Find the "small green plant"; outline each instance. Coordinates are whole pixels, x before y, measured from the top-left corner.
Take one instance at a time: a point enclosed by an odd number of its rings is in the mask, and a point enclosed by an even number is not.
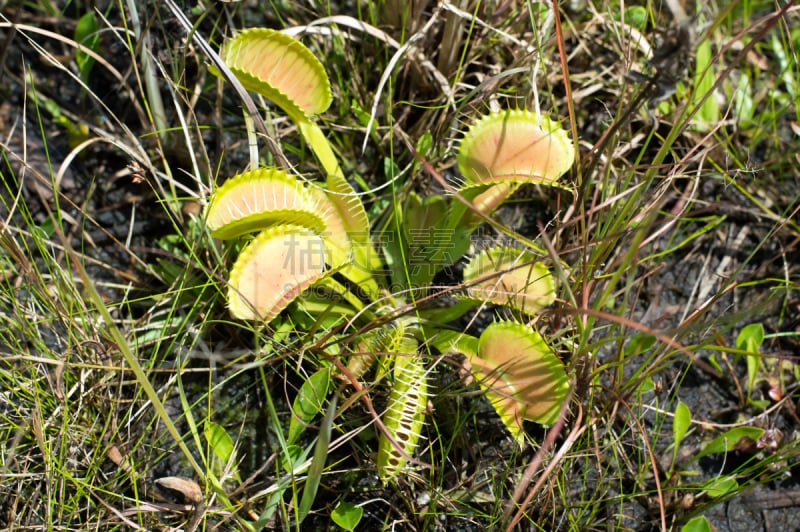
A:
[[[74,33],[74,38],[76,42],[86,47],[92,51],[97,52],[99,48],[98,44],[99,40],[99,25],[94,12],[89,12],[80,18],[77,23]],[[93,68],[95,63],[95,59],[85,52],[80,49],[76,51],[76,61],[78,65],[80,73],[80,77],[84,84],[88,83],[89,77]]]
[[[683,532],[709,532],[713,529],[710,524],[706,518],[702,516],[693,518],[682,527],[681,530]]]
[[[387,406],[380,422],[377,468],[382,481],[391,482],[406,465],[417,447],[429,397],[429,361],[434,351],[462,353],[506,427],[520,444],[524,442],[523,420],[552,424],[557,420],[571,389],[564,365],[542,336],[527,324],[503,319],[488,326],[479,338],[449,329],[448,324],[473,308],[489,303],[508,307],[519,315],[531,315],[554,302],[556,288],[545,251],[535,246],[491,245],[474,254],[464,269],[460,302],[449,308],[430,310],[416,306],[419,298],[431,295],[433,277],[466,256],[473,231],[523,183],[553,186],[574,162],[574,147],[558,123],[525,110],[494,112],[474,122],[461,143],[457,162],[463,180],[448,197],[435,195],[422,198],[413,193],[389,215],[391,229],[381,235],[382,257],[374,245],[365,206],[346,179],[331,146],[311,116],[324,111],[331,102],[329,82],[320,62],[299,41],[269,29],[250,29],[225,44],[222,58],[246,87],[270,99],[289,115],[318,159],[326,176],[320,183],[274,167],[246,171],[226,181],[214,194],[204,214],[211,233],[216,238],[229,239],[257,233],[243,248],[230,272],[226,298],[233,317],[269,323],[282,318],[315,326],[326,322],[325,333],[357,334],[349,350],[329,354],[337,369],[323,368],[308,380],[295,403],[289,441],[296,441],[303,427],[322,409],[322,399],[328,392],[327,381],[337,374],[355,386],[376,358],[390,386]]]
[[[753,399],[752,395],[755,388],[759,370],[762,364],[760,348],[764,340],[765,331],[762,324],[758,323],[754,323],[748,325],[743,328],[737,337],[736,342],[736,348],[745,353],[747,370],[747,381],[746,385],[747,397],[747,401],[762,408],[766,408],[770,404],[766,401],[758,401]]]

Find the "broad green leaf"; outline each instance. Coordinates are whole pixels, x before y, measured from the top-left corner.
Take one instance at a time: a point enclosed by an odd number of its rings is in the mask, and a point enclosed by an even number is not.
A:
[[[226,64],[247,89],[263,95],[278,105],[294,119],[298,116],[312,116],[327,110],[332,100],[330,83],[321,63],[306,46],[292,37],[275,30],[264,28],[253,28],[241,32],[234,38],[226,42],[221,55]],[[212,68],[212,72],[217,74],[216,70]]]
[[[682,440],[691,425],[691,413],[689,407],[681,401],[676,407],[673,422],[673,432],[674,444],[676,451]]]
[[[420,157],[425,158],[430,157],[434,144],[432,133],[427,129],[420,137],[418,140],[415,148],[417,153]]]
[[[476,357],[478,352],[479,340],[473,336],[468,334],[451,330],[439,330],[429,341],[433,347],[442,353],[455,352],[463,355],[468,358]]]
[[[723,478],[714,478],[705,483],[704,488],[710,498],[715,498],[722,497],[734,491],[740,487],[736,479],[731,477],[725,477]]]
[[[642,6],[629,6],[625,8],[625,22],[638,30],[643,31],[645,30],[649,19],[647,9]]]
[[[332,210],[309,191],[304,183],[276,168],[262,168],[240,174],[228,180],[216,190],[206,212],[207,225],[215,238],[228,239],[259,230],[278,223],[290,223],[300,225],[321,233],[327,231]]]
[[[752,88],[749,72],[743,70],[739,75],[733,91],[734,116],[740,127],[746,128],[753,124],[753,119],[755,115],[756,105],[753,99]]]
[[[530,420],[548,426],[556,421],[561,408],[569,393],[569,382],[563,365],[552,349],[537,332],[523,324],[512,322],[494,322],[486,328],[479,339],[477,356],[469,358],[472,368],[482,387],[486,389],[487,396],[505,425],[519,443],[524,441],[522,420]]]
[[[216,423],[207,421],[204,425],[204,433],[211,449],[216,457],[224,464],[228,464],[234,452],[234,443],[232,438],[223,427]]]
[[[239,255],[231,271],[227,298],[230,311],[235,318],[244,319],[270,321],[313,283],[326,276],[324,242],[322,237],[300,226],[282,225],[271,227],[261,232]]]
[[[287,439],[288,444],[295,443],[306,427],[323,409],[323,404],[327,395],[331,377],[330,367],[325,367],[312,374],[303,384],[293,402],[291,419]]]
[[[652,335],[643,333],[638,333],[633,335],[624,347],[624,353],[626,358],[640,355],[650,349],[655,343],[656,337]]]
[[[330,295],[321,290],[314,290],[303,294],[290,309],[293,322],[299,327],[306,331],[311,332],[318,330],[331,330],[342,325],[355,314],[355,308],[343,301],[337,301],[335,297],[331,300]]]
[[[379,125],[377,121],[371,119],[370,113],[362,108],[362,107],[356,99],[351,99],[351,110],[362,127],[366,128],[368,126],[370,127],[369,134],[374,137],[376,129]]]
[[[747,353],[757,354],[759,353],[759,349],[764,340],[765,332],[762,323],[754,323],[746,326],[742,329],[737,337],[736,344],[737,348],[749,352]]]
[[[704,96],[713,91],[716,76],[714,67],[712,46],[710,39],[705,39],[697,45],[695,58],[696,66],[695,70],[693,95],[695,102],[699,102]],[[696,116],[698,129],[707,130],[717,125],[720,121],[720,113],[719,102],[712,92],[703,102]]]
[[[700,517],[695,517],[690,520],[681,528],[681,532],[711,532],[712,529],[710,524],[704,516],[698,516]]]
[[[555,296],[555,286],[554,279],[548,268],[542,263],[536,261],[539,257],[530,251],[507,247],[492,247],[484,250],[474,257],[464,269],[464,281],[467,286],[466,295],[470,299],[502,305],[509,305],[518,310],[527,314],[532,314],[553,303]]]
[[[654,380],[650,377],[644,379],[636,390],[638,394],[642,394],[652,392],[656,389],[656,385]]]
[[[96,16],[94,12],[89,12],[82,16],[77,22],[74,33],[74,40],[93,51],[98,52],[99,30],[99,25]],[[95,59],[81,50],[77,50],[75,58],[79,68],[81,80],[86,84],[92,69],[95,63]]]
[[[733,450],[745,438],[755,441],[765,433],[764,429],[756,427],[748,427],[747,426],[734,428],[719,436],[707,444],[694,458],[695,461],[707,455],[727,452]]]
[[[764,340],[765,332],[762,323],[753,323],[744,327],[737,337],[736,344],[737,348],[748,353],[746,360],[748,378],[747,385],[748,398],[749,398],[755,386],[759,368],[761,361],[760,348]]]
[[[284,452],[281,457],[281,465],[284,471],[288,473],[293,471],[303,464],[307,457],[307,451],[298,445],[294,444],[288,444],[286,447]]]
[[[406,199],[403,211],[402,223],[403,241],[406,245],[405,250],[405,259],[400,266],[406,271],[395,275],[393,279],[405,278],[402,274],[407,274],[412,287],[426,286],[441,269],[453,263],[461,257],[454,256],[454,247],[452,231],[447,226],[448,207],[443,197],[438,195],[427,196],[423,199],[413,192]]]
[[[331,519],[335,524],[344,529],[352,532],[357,527],[363,516],[363,508],[342,500],[337,505],[331,513]]]
[[[436,235],[436,231],[445,229],[447,214],[447,206],[443,197],[438,195],[433,195],[422,198],[412,191],[405,200],[403,216],[403,229],[411,242],[416,237],[421,236],[425,238],[418,243],[422,245],[433,245],[435,236],[445,237],[450,235]],[[439,243],[444,245],[448,242],[444,241]]]
[[[420,309],[419,314],[421,318],[430,322],[439,323],[449,323],[457,320],[462,317],[470,310],[480,304],[478,300],[465,299],[461,299],[451,304],[442,308],[433,307]]]

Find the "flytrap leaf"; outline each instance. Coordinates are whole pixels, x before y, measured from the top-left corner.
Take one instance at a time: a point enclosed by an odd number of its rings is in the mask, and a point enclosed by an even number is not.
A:
[[[332,268],[342,268],[342,273],[366,289],[372,288],[371,270],[368,265],[348,265],[352,260],[361,256],[358,251],[370,244],[358,241],[358,245],[353,244],[357,235],[368,239],[368,220],[360,218],[360,211],[350,202],[332,202],[327,192],[275,168],[261,168],[239,174],[230,179],[217,189],[206,211],[207,224],[215,238],[229,239],[279,224],[297,225],[320,234],[325,244],[325,259]]]
[[[387,408],[383,418],[383,422],[390,436],[382,434],[379,443],[377,468],[379,476],[384,483],[393,480],[407,464],[407,457],[414,453],[423,427],[424,413],[428,401],[427,378],[424,365],[420,357],[410,354],[396,356],[393,371],[393,386],[388,399]]]
[[[244,319],[270,321],[309,286],[327,275],[325,268],[325,246],[322,236],[299,225],[277,225],[264,230],[241,252],[230,273],[228,300],[230,312],[235,318]]]
[[[414,349],[415,345],[410,338],[411,332],[407,338],[407,329],[403,320],[397,320],[384,326],[367,331],[358,345],[358,355],[354,354],[348,361],[347,369],[351,376],[357,379],[362,377],[370,368],[376,359],[380,359],[381,363],[377,372],[376,380],[381,378],[388,368],[387,353],[404,353],[410,349]]]
[[[234,38],[226,42],[221,56],[226,64],[241,82],[246,89],[259,93],[275,103],[296,120],[298,116],[312,116],[327,110],[332,100],[330,83],[322,65],[309,49],[299,41],[278,31],[266,28],[253,28],[241,32]],[[212,67],[212,72],[219,74]]]
[[[486,394],[505,425],[519,443],[524,442],[523,419],[546,425],[553,424],[557,419],[562,405],[569,393],[569,382],[563,365],[554,352],[537,332],[521,323],[502,321],[490,324],[481,335],[478,344],[477,356],[469,357],[472,368],[482,387],[486,389]]]
[[[457,157],[458,167],[468,185],[477,185],[508,182],[517,183],[529,182],[547,184],[552,184],[570,169],[575,159],[575,149],[566,132],[558,123],[548,118],[526,110],[507,110],[486,115],[471,126],[461,143]]]
[[[332,262],[338,265],[352,262],[355,263],[343,269],[342,273],[369,293],[373,294],[377,293],[377,287],[371,273],[379,266],[375,261],[377,259],[370,240],[369,222],[363,205],[347,182],[342,180],[328,180],[329,190],[314,187],[309,190],[327,215],[325,217],[326,225],[325,236]]]
[[[462,203],[455,203],[450,216],[450,227],[454,229],[458,227],[475,228],[481,220],[479,213],[485,216],[490,214],[496,209],[522,184],[528,183],[560,187],[557,180],[570,169],[575,159],[575,149],[566,132],[558,123],[548,118],[526,110],[507,110],[489,114],[481,118],[470,127],[460,145],[457,157],[458,168],[465,182],[459,189],[460,196],[472,204],[472,213]]]
[[[464,281],[469,287],[466,294],[468,298],[478,301],[510,306],[527,314],[532,314],[553,303],[555,296],[555,286],[554,279],[547,266],[537,260],[537,256],[530,251],[506,247],[495,247],[485,249],[475,256],[464,269]]]
[[[297,179],[276,168],[262,168],[240,174],[228,180],[217,189],[207,210],[206,217],[208,227],[215,238],[228,239],[259,230],[276,223],[294,223],[319,232],[325,232],[330,221],[330,213],[310,191]],[[327,224],[323,217],[329,218]]]

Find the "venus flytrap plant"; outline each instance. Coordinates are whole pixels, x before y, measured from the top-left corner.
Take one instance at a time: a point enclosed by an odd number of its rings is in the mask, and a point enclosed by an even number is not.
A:
[[[309,49],[293,38],[272,29],[256,28],[242,31],[237,37],[226,42],[221,58],[247,89],[260,94],[280,107],[297,126],[307,144],[317,157],[326,174],[325,189],[315,186],[308,187],[308,192],[318,201],[318,207],[333,215],[328,218],[329,225],[325,229],[335,244],[327,250],[343,268],[343,272],[362,288],[374,294],[376,287],[367,274],[377,266],[377,258],[368,237],[369,223],[363,205],[346,179],[328,140],[312,117],[326,110],[332,101],[330,83],[322,65]],[[349,265],[341,254],[346,250],[354,255],[353,265]],[[212,72],[219,73],[212,67]]]
[[[375,359],[381,360],[377,378],[384,376],[390,387],[378,448],[378,474],[385,483],[395,479],[413,455],[421,435],[429,395],[427,349],[464,354],[500,418],[518,442],[524,443],[523,420],[554,424],[570,391],[564,366],[547,342],[528,325],[505,320],[491,324],[478,338],[448,330],[447,324],[475,306],[488,303],[510,307],[520,314],[532,315],[554,302],[557,287],[539,249],[492,245],[476,254],[464,269],[465,289],[458,304],[449,309],[400,314],[399,310],[414,305],[415,294],[428,292],[435,274],[460,260],[469,249],[471,233],[523,183],[555,186],[576,158],[573,145],[557,123],[525,110],[492,113],[477,121],[467,133],[458,152],[458,167],[464,179],[452,197],[409,195],[401,212],[390,215],[400,222],[385,249],[386,269],[372,244],[366,209],[346,179],[325,135],[311,117],[326,110],[331,101],[329,81],[319,61],[298,40],[268,29],[245,30],[225,45],[222,57],[246,88],[258,92],[282,108],[295,123],[325,173],[324,185],[275,168],[260,168],[237,175],[217,189],[204,213],[212,236],[226,240],[258,232],[239,255],[230,273],[227,300],[233,317],[268,323],[289,307],[295,325],[306,323],[304,316],[328,320],[331,309],[354,325],[365,326],[377,319],[384,325],[364,331],[346,351],[367,353],[349,358],[348,378],[361,378]],[[316,396],[311,408],[298,408],[290,439],[295,442],[303,428],[322,407]],[[334,376],[336,372],[324,370],[306,392],[325,393],[320,375]],[[447,241],[420,241],[413,236],[443,234]],[[397,287],[414,290],[391,293]]]

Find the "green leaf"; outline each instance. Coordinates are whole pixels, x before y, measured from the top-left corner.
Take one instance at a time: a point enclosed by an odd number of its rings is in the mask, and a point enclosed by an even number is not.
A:
[[[753,354],[759,354],[759,350],[764,340],[765,332],[762,323],[754,323],[746,326],[742,329],[737,337],[736,344],[737,348]]]
[[[477,357],[479,343],[479,339],[468,334],[451,330],[440,330],[429,340],[432,346],[442,353],[455,352],[463,355],[468,358]]]
[[[647,9],[642,6],[630,6],[625,8],[625,22],[640,31],[645,31],[648,21]]]
[[[451,231],[447,227],[448,207],[443,197],[435,194],[422,199],[413,191],[405,200],[402,221],[403,241],[406,245],[405,258],[402,265],[410,280],[412,287],[419,287],[427,285],[441,269],[457,261],[461,257],[453,256],[454,245]]]
[[[235,447],[233,439],[222,426],[208,420],[204,425],[204,434],[211,450],[219,463],[215,465],[214,469],[219,476],[226,466],[233,464]],[[234,476],[238,478],[238,474],[234,472]]]
[[[682,440],[691,425],[691,413],[689,407],[681,401],[676,407],[673,422],[673,430],[674,444],[676,451]]]
[[[282,455],[281,460],[281,466],[286,473],[291,472],[297,468],[306,460],[308,451],[295,444],[286,445],[285,451]]]
[[[719,436],[706,445],[698,454],[694,456],[693,460],[697,460],[707,455],[727,452],[735,449],[744,438],[756,441],[764,434],[765,430],[757,427],[736,427]]]
[[[753,119],[755,115],[756,105],[753,99],[752,89],[752,85],[748,71],[744,71],[739,74],[734,91],[733,99],[734,109],[734,116],[737,121],[739,126],[745,128],[753,124]]]
[[[552,349],[536,331],[521,323],[500,321],[490,324],[484,331],[479,339],[477,356],[471,357],[470,362],[481,386],[486,389],[487,396],[505,425],[518,442],[524,442],[522,420],[529,420],[546,425],[553,424],[558,418],[561,408],[569,393],[569,382],[563,365]]]
[[[415,148],[418,155],[423,158],[430,157],[434,144],[432,133],[427,129],[420,137],[417,142],[416,148]]]
[[[737,337],[736,344],[737,348],[747,352],[747,356],[746,360],[748,377],[747,384],[748,400],[755,386],[761,361],[760,348],[764,340],[765,332],[762,323],[753,323],[744,327]]]
[[[327,395],[329,386],[331,379],[331,372],[329,366],[319,370],[309,377],[303,384],[293,402],[292,409],[293,414],[290,423],[287,439],[288,444],[295,443],[306,427],[323,409],[323,403]]]
[[[351,99],[351,110],[359,122],[361,126],[365,128],[369,126],[369,133],[376,145],[381,143],[380,138],[376,132],[378,128],[379,124],[377,120],[372,120],[371,114],[368,111],[364,110],[356,99]]]
[[[449,323],[455,321],[464,316],[467,312],[480,304],[479,301],[468,299],[461,299],[445,307],[437,308],[438,307],[424,308],[419,310],[420,317],[424,320],[435,323]]]
[[[412,240],[416,233],[422,233],[429,237],[435,230],[444,229],[446,225],[447,213],[447,206],[444,198],[438,195],[427,196],[423,200],[417,193],[411,192],[405,200],[403,218],[403,229],[406,233],[406,237]],[[426,244],[431,244],[434,242],[426,242]]]
[[[361,520],[363,515],[363,508],[346,501],[340,501],[331,513],[331,519],[335,524],[344,529],[353,532]]]
[[[223,427],[216,423],[208,421],[204,426],[204,434],[212,450],[217,458],[224,463],[228,463],[233,455],[234,449],[234,443],[232,438]]]
[[[704,488],[710,498],[715,498],[722,497],[738,489],[739,485],[736,479],[731,477],[725,477],[723,478],[714,478],[705,483]]]
[[[298,523],[301,523],[308,514],[314,502],[321,480],[322,475],[329,451],[331,433],[337,405],[337,398],[335,395],[330,402],[320,427],[320,430],[317,442],[315,446],[314,455],[308,473],[301,500],[298,509]]]
[[[99,30],[99,25],[94,12],[89,12],[81,17],[77,22],[74,33],[74,40],[95,52],[98,52]],[[75,58],[79,68],[81,80],[86,84],[92,69],[95,63],[95,59],[81,50],[77,50]]]
[[[713,91],[713,87],[716,77],[713,60],[713,53],[710,39],[705,39],[696,47],[696,66],[694,80],[694,89],[693,93],[695,102],[699,102],[707,94]],[[696,116],[697,124],[697,128],[701,130],[707,130],[717,125],[720,121],[720,112],[718,100],[712,92],[703,102]]]
[[[656,337],[650,334],[638,333],[633,335],[624,347],[624,353],[626,358],[640,355],[650,349],[656,343]]]
[[[305,293],[289,308],[293,322],[304,331],[311,332],[318,330],[331,330],[342,325],[356,313],[353,307],[345,302],[330,298],[330,294],[326,294],[322,291],[313,290]]]
[[[379,261],[370,239],[370,225],[364,206],[352,187],[341,175],[330,173],[326,182],[327,190],[316,187],[311,189],[312,194],[318,201],[322,211],[333,213],[325,218],[327,227],[324,235],[332,258],[332,263],[339,265],[344,264],[340,272],[356,284],[368,294],[374,296],[378,291],[377,285],[371,273],[379,267]]]
[[[648,378],[643,379],[637,390],[636,390],[638,394],[642,394],[652,392],[656,389],[655,381],[650,377],[646,377]]]
[[[700,517],[695,517],[690,520],[681,528],[681,532],[711,532],[712,529],[710,524],[704,516],[698,516]]]

